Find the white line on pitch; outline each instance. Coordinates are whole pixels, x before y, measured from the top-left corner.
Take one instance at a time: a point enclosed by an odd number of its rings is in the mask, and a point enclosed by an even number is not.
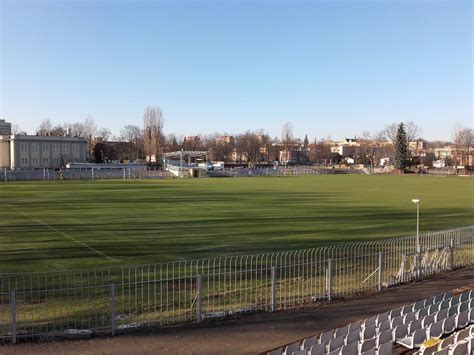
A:
[[[84,243],[56,228],[36,218],[35,218],[28,214],[22,211],[17,208],[10,205],[8,205],[9,207],[13,209],[34,221],[56,232],[73,241],[106,258],[112,261],[117,261],[117,260],[113,258],[108,256],[102,252]]]

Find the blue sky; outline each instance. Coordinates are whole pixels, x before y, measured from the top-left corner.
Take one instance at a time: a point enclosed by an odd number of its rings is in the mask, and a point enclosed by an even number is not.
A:
[[[1,0],[1,87],[0,116],[20,125],[22,129],[33,131],[42,119],[48,118],[57,123],[80,121],[90,114],[98,123],[116,133],[126,124],[142,125],[143,109],[149,105],[162,107],[165,118],[165,131],[183,134],[222,132],[233,133],[262,128],[274,136],[279,136],[284,122],[292,122],[297,136],[342,138],[368,130],[373,132],[392,122],[411,120],[423,127],[423,137],[430,139],[450,139],[453,124],[460,121],[472,126],[472,6],[470,1],[199,1],[46,1]]]

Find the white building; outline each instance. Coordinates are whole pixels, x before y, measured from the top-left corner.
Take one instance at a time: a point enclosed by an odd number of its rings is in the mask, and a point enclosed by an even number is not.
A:
[[[70,162],[77,162],[82,163],[86,162],[86,139],[80,137],[62,136],[43,136],[21,135],[2,134],[0,137],[0,168],[22,169],[41,168],[55,168],[64,166]],[[4,133],[11,133],[5,129]]]

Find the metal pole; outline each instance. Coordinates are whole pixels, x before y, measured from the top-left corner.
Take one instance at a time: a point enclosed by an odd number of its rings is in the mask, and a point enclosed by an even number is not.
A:
[[[328,263],[327,280],[327,289],[328,301],[331,302],[332,300],[332,258],[328,259]]]
[[[199,324],[202,320],[202,276],[203,275],[199,274],[197,276],[197,318]]]
[[[382,290],[383,282],[383,253],[381,252],[379,252],[378,265],[378,290],[380,291]]]
[[[92,168],[91,173],[92,180],[94,180],[94,168]]]
[[[11,290],[10,294],[11,314],[11,331],[12,343],[15,344],[17,343],[17,338],[16,317],[16,292],[15,290]]]
[[[126,175],[125,168],[123,168],[123,180],[126,180]]]
[[[454,240],[451,236],[450,243],[450,264],[451,270],[454,270],[455,266],[454,259]]]
[[[420,253],[421,251],[419,236],[419,203],[420,202],[416,203],[417,207],[417,238],[417,253]]]
[[[6,183],[7,181],[7,171],[5,167],[4,169],[4,177]]]
[[[116,325],[116,310],[115,291],[115,284],[113,283],[110,284],[111,305],[111,333],[113,337],[115,335]]]
[[[274,266],[271,269],[271,311],[274,312],[276,308],[276,270]]]

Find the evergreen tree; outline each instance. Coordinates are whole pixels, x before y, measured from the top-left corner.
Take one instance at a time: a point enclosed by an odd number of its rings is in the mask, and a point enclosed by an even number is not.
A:
[[[309,143],[309,142],[307,134],[306,133],[304,140],[304,147],[308,147]]]
[[[400,123],[397,132],[395,143],[395,161],[394,166],[401,171],[405,169],[408,165],[408,149],[407,134],[403,123]]]

